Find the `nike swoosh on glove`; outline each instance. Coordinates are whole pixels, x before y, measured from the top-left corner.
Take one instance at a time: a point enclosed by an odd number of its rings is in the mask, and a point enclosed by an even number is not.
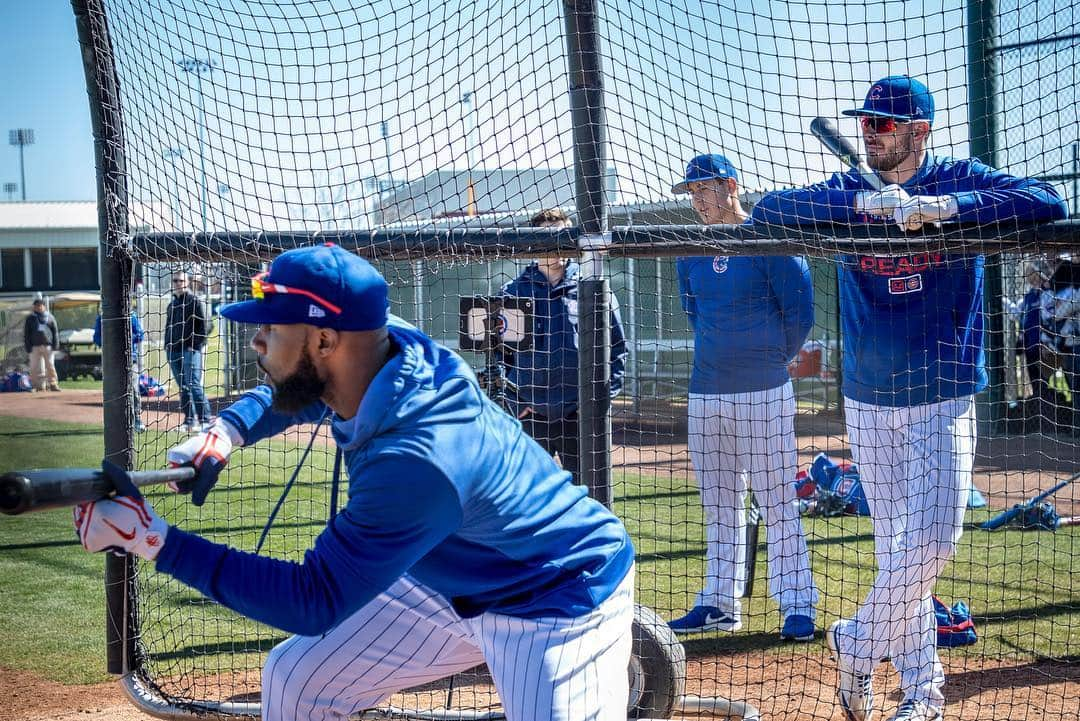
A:
[[[913,196],[902,203],[896,210],[893,216],[894,221],[903,229],[907,231],[914,231],[920,229],[925,223],[940,223],[956,216],[959,211],[957,199],[952,194],[941,196]]]
[[[163,546],[170,526],[156,514],[143,498],[132,498],[124,496],[118,496],[113,499],[82,503],[74,507],[73,512],[75,530],[81,543],[86,550],[94,552],[109,550],[120,553],[131,553],[152,562]]]
[[[167,461],[171,467],[190,465],[197,469],[196,477],[183,487],[172,484],[168,484],[175,492],[185,492],[190,489],[192,494],[192,503],[196,506],[201,506],[227,463],[234,445],[242,445],[242,438],[237,430],[226,421],[218,419],[209,430],[192,437],[167,452]]]
[[[899,184],[892,184],[884,187],[879,191],[864,191],[856,194],[854,205],[856,212],[882,218],[892,218],[900,205],[911,197]]]

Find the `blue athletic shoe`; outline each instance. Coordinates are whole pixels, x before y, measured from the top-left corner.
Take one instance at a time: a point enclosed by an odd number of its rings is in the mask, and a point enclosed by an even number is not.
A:
[[[799,614],[793,614],[786,617],[780,634],[782,639],[801,642],[810,641],[814,639],[816,629],[812,620],[807,616]]]
[[[696,633],[715,630],[732,632],[741,629],[741,620],[712,606],[696,606],[683,617],[669,622],[669,627],[674,631],[681,634],[690,633]]]

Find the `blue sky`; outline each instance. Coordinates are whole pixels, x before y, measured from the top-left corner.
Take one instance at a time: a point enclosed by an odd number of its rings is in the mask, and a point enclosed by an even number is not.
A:
[[[8,130],[16,128],[32,128],[35,132],[35,144],[25,149],[27,200],[91,200],[96,198],[93,150],[86,89],[71,4],[64,0],[38,0],[31,2],[4,0],[0,4],[0,132],[4,143],[0,153],[0,183],[19,182],[18,149],[8,144]]]
[[[329,23],[288,2],[275,7],[277,17],[251,21],[244,2],[178,0],[172,3],[119,3],[113,30],[123,77],[132,196],[158,205],[180,225],[194,228],[201,213],[204,163],[209,222],[278,228],[317,219],[331,206],[353,217],[364,208],[373,178],[412,179],[441,168],[563,166],[572,162],[561,23],[555,0],[513,0],[462,3],[331,0],[319,6],[337,8]],[[699,152],[725,151],[741,169],[745,187],[808,183],[839,166],[806,131],[810,119],[856,105],[873,78],[902,71],[925,78],[937,96],[936,152],[967,154],[964,4],[961,0],[886,2],[803,0],[681,0],[674,2],[607,0],[602,6],[610,153],[623,201],[671,199],[669,188],[689,157]],[[95,178],[87,100],[72,11],[67,0],[0,1],[0,130],[33,127],[37,143],[25,150],[28,200],[94,199]],[[1059,172],[1077,134],[1074,46],[1003,57],[1003,166],[1017,173]],[[1000,0],[1003,43],[1077,30],[1077,10],[1069,0]],[[4,142],[0,182],[18,182],[18,151]],[[177,58],[208,57],[216,67],[200,78],[177,69]],[[390,143],[379,134],[383,120],[389,123]],[[854,121],[844,119],[840,127],[855,136]],[[472,91],[471,116],[460,98]],[[200,98],[206,109],[205,129],[200,122]]]

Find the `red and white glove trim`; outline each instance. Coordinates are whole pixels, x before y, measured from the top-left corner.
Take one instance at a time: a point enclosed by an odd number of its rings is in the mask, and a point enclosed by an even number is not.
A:
[[[218,419],[209,430],[191,437],[167,452],[167,460],[171,466],[180,466],[190,464],[199,469],[205,461],[212,458],[218,460],[222,466],[226,464],[234,446],[242,445],[242,438],[237,430],[226,421]]]
[[[73,509],[73,514],[75,529],[81,543],[86,550],[94,552],[116,550],[137,555],[146,560],[153,561],[165,543],[169,525],[154,512],[144,499],[119,496],[115,498],[80,504]]]

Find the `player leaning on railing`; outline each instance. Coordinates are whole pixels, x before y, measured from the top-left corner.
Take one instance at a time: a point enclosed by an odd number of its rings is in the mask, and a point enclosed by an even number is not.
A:
[[[942,717],[944,674],[937,654],[931,591],[939,573],[955,552],[970,487],[976,437],[974,395],[988,385],[984,364],[983,255],[923,252],[904,255],[840,257],[839,280],[843,343],[843,388],[848,436],[873,516],[878,574],[854,618],[836,621],[825,635],[840,668],[838,689],[841,706],[850,721],[866,721],[874,712],[871,672],[882,658],[889,657],[900,673],[903,699],[894,716],[894,721],[930,721]],[[1064,219],[1067,206],[1050,184],[1010,175],[979,162],[931,155],[927,150],[934,117],[934,100],[924,83],[906,76],[889,76],[872,85],[861,108],[844,112],[860,119],[868,163],[887,185],[875,192],[855,169],[806,188],[779,191],[765,196],[752,211],[754,222],[781,224],[836,223],[895,223],[910,232],[930,223],[983,225],[1005,221],[1031,223]]]

